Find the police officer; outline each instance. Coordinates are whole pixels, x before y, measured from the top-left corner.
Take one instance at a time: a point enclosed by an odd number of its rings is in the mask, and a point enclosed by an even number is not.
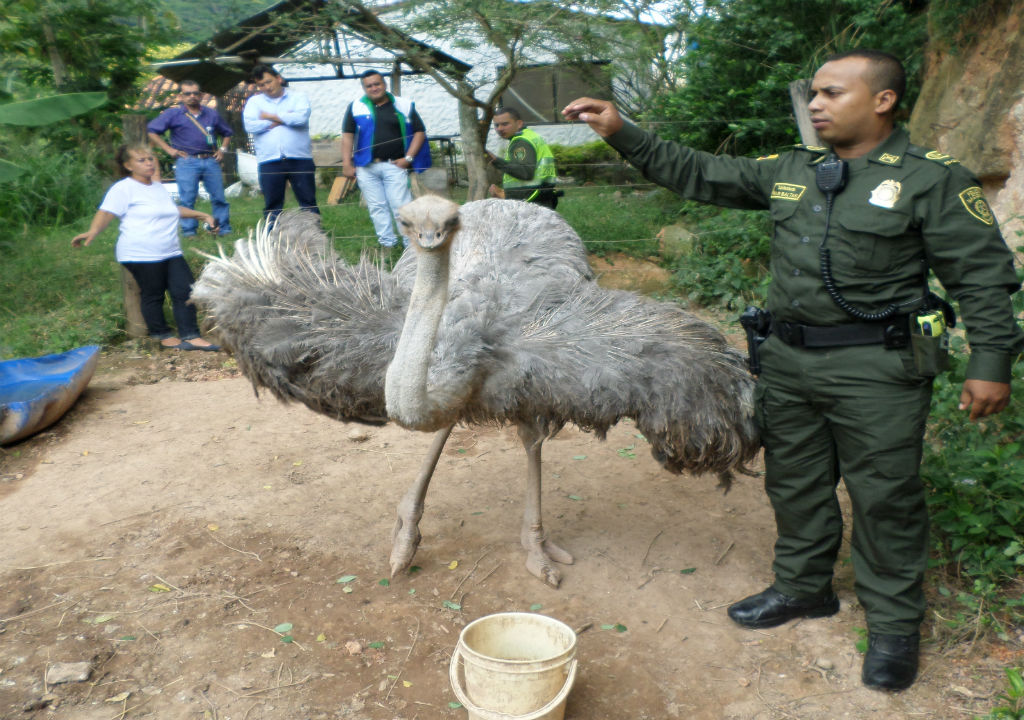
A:
[[[778,523],[772,586],[729,607],[728,616],[746,628],[772,627],[798,617],[825,617],[839,612],[831,578],[842,535],[842,519],[834,488],[843,476],[854,510],[851,549],[857,596],[866,613],[870,641],[861,673],[865,686],[897,690],[911,686],[918,669],[919,626],[924,614],[923,577],[928,555],[928,515],[918,470],[940,335],[926,318],[941,327],[944,322],[926,294],[925,278],[930,268],[961,306],[972,351],[959,405],[974,420],[1002,410],[1009,403],[1011,364],[1024,346],[1024,334],[1014,318],[1009,296],[1019,289],[1012,258],[975,177],[951,157],[912,145],[905,130],[895,128],[893,114],[906,86],[901,62],[885,52],[857,50],[831,57],[814,76],[809,107],[813,125],[826,147],[806,147],[757,159],[719,157],[664,141],[624,123],[611,103],[585,98],[570,103],[562,113],[584,121],[648,177],[688,198],[729,207],[770,210],[774,221],[768,301],[772,331],[761,347],[755,413],[765,447],[766,487]]]
[[[518,199],[556,209],[560,192],[555,190],[556,172],[554,156],[542,137],[524,124],[518,111],[508,106],[496,109],[493,119],[494,128],[498,135],[509,142],[503,159],[488,152],[489,161],[504,173],[501,190],[491,185],[491,195],[512,199]]]

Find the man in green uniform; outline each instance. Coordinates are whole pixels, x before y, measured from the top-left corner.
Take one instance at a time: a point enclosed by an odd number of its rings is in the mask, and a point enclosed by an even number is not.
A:
[[[504,159],[488,153],[489,161],[504,173],[501,190],[491,185],[491,194],[498,197],[523,200],[556,209],[560,193],[555,190],[556,174],[554,156],[542,137],[524,124],[518,111],[513,108],[497,108],[493,120],[494,128],[498,135],[509,142]]]
[[[769,295],[770,334],[761,346],[755,413],[765,446],[766,488],[778,523],[772,586],[729,607],[730,618],[746,628],[771,627],[799,617],[825,617],[840,610],[830,583],[843,529],[835,488],[842,475],[854,509],[851,549],[857,596],[866,613],[870,640],[861,676],[867,686],[895,690],[911,686],[917,674],[919,631],[925,607],[922,587],[928,552],[928,515],[918,470],[933,378],[944,350],[941,311],[926,297],[925,274],[930,269],[960,304],[972,351],[959,405],[973,420],[1002,410],[1009,403],[1011,366],[1024,344],[1024,334],[1014,318],[1009,296],[1020,288],[1011,257],[975,177],[949,156],[912,145],[905,130],[895,128],[893,114],[906,85],[903,67],[893,55],[865,49],[831,57],[814,76],[808,110],[824,147],[797,146],[795,150],[758,159],[719,157],[664,141],[624,123],[611,103],[584,98],[567,105],[564,115],[584,121],[648,177],[688,198],[729,207],[770,210],[774,221]]]

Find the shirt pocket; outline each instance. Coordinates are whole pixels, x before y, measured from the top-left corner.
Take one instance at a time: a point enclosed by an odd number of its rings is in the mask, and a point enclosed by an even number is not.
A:
[[[849,209],[835,220],[841,229],[841,233],[830,233],[830,243],[837,264],[861,273],[874,273],[894,270],[900,263],[905,250],[907,230],[910,224],[910,216],[901,212],[871,208]]]
[[[773,259],[779,259],[784,255],[787,244],[786,238],[793,238],[795,230],[792,226],[792,219],[799,206],[799,201],[781,200],[776,199],[771,201],[769,211],[773,221],[773,241],[770,245],[770,252]]]

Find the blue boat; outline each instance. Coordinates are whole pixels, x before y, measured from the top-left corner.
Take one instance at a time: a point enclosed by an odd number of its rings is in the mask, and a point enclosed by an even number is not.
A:
[[[99,346],[93,345],[76,348],[63,353],[31,358],[25,358],[0,361],[0,445],[16,442],[51,425],[63,416],[74,403],[92,378],[99,356]]]

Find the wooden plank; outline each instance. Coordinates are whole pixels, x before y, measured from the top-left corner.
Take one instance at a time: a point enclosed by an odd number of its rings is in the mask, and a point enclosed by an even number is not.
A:
[[[356,182],[354,178],[348,178],[343,176],[339,176],[334,179],[326,201],[326,205],[336,205],[340,203],[354,187]]]

